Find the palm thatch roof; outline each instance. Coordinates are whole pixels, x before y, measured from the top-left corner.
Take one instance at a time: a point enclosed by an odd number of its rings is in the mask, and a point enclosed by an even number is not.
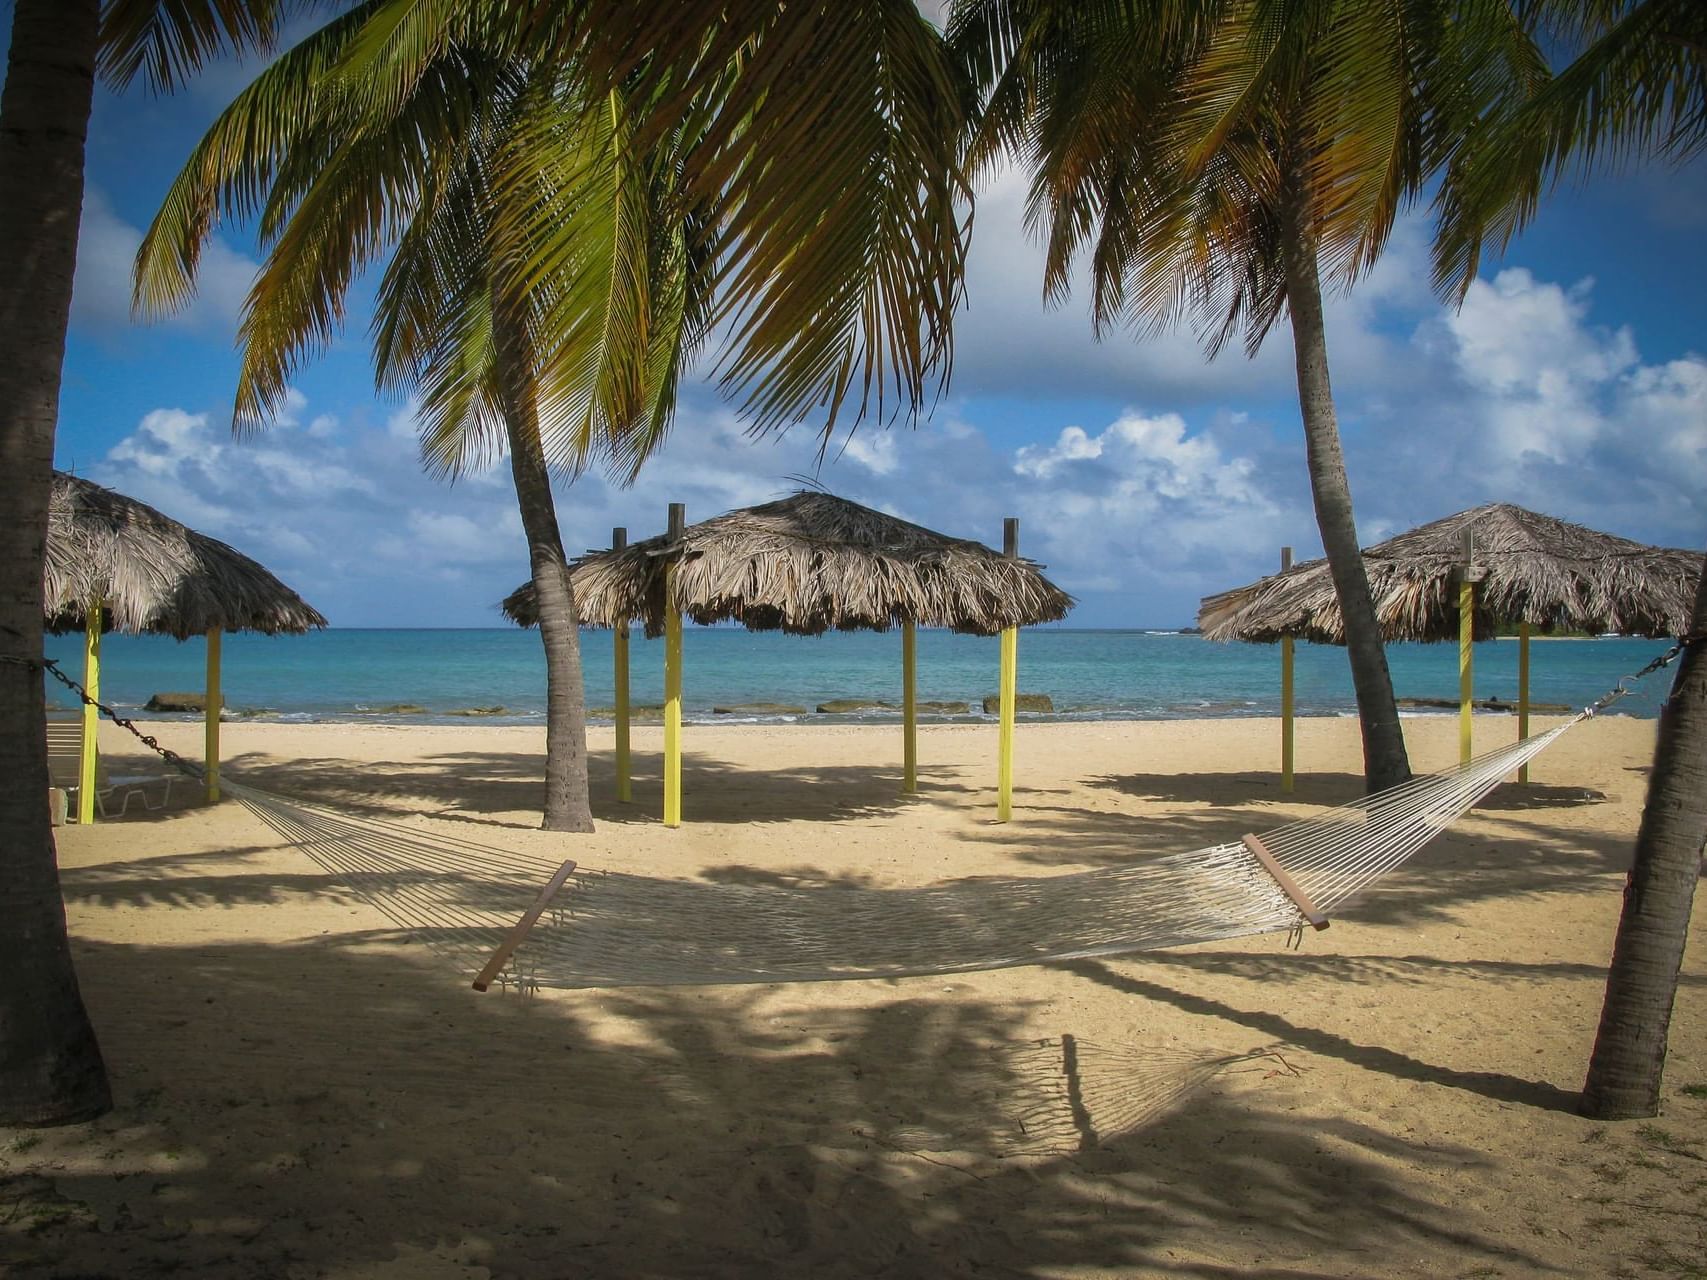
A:
[[[1461,512],[1402,534],[1362,552],[1384,638],[1390,641],[1439,641],[1459,638],[1458,589],[1463,570],[1462,537],[1466,527],[1473,532],[1476,585],[1474,631],[1479,640],[1493,636],[1499,628],[1525,622],[1540,631],[1570,631],[1657,637],[1685,634],[1704,558],[1702,552],[1648,546],[1508,504],[1492,504]],[[1269,642],[1288,636],[1326,643],[1344,643],[1343,623],[1326,560],[1318,558],[1243,587],[1203,599],[1197,621],[1206,638]]]
[[[181,640],[211,630],[297,633],[326,626],[326,619],[261,565],[222,542],[196,532],[147,505],[78,477],[54,472],[44,570],[46,626],[56,634],[84,629],[89,606],[99,602],[105,609],[105,630],[166,634]]]
[[[677,603],[683,615],[702,625],[733,620],[749,628],[815,636],[830,630],[883,630],[907,622],[981,635],[1064,617],[1074,601],[1045,578],[1035,561],[1008,558],[976,542],[952,538],[823,492],[804,490],[778,501],[734,511],[688,527],[674,545],[665,534],[616,550],[591,553],[573,563],[572,580],[582,623],[598,627],[640,622],[650,637],[663,633],[666,572],[673,565]],[[537,624],[537,609],[531,582],[515,591],[501,604],[506,616],[521,626]]]

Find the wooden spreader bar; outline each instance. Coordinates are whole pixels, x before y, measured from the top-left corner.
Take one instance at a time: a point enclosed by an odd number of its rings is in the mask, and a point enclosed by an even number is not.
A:
[[[1281,889],[1293,902],[1304,919],[1318,931],[1329,927],[1329,920],[1320,912],[1312,901],[1280,865],[1258,836],[1247,833],[1241,837],[1242,843],[1261,864]]]
[[[576,868],[576,863],[570,859],[561,865],[495,951],[472,983],[473,989],[484,992],[523,942],[539,918]]]

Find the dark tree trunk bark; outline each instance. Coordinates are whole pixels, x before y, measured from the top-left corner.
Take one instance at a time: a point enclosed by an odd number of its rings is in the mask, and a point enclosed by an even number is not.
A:
[[[1298,389],[1315,513],[1341,612],[1362,733],[1367,790],[1375,792],[1405,781],[1411,774],[1383,643],[1359,543],[1330,384],[1323,308],[1317,261],[1317,238],[1302,178],[1294,163],[1288,176],[1281,254],[1294,339]]]
[[[92,101],[98,18],[98,0],[16,0],[4,93],[0,100],[0,238],[7,260],[0,272],[0,329],[7,346],[0,368],[0,774],[0,1045],[0,1126],[68,1124],[98,1115],[112,1105],[108,1080],[72,965],[46,798],[48,784],[42,672],[43,562],[55,427],[80,221],[86,132]]]
[[[518,326],[511,330],[500,322],[495,324],[501,369],[499,378],[510,390],[504,397],[511,466],[524,531],[529,543],[532,580],[538,599],[539,626],[547,665],[547,729],[546,790],[542,829],[582,833],[594,831],[588,783],[584,693],[579,646],[579,621],[528,378],[530,364]]]
[[[1581,1105],[1582,1114],[1598,1119],[1649,1117],[1657,1113],[1671,1015],[1707,838],[1707,605],[1706,572],[1698,586],[1690,630],[1694,639],[1682,656],[1672,692],[1660,718],[1655,760],[1624,899],[1600,1024],[1591,1057]]]

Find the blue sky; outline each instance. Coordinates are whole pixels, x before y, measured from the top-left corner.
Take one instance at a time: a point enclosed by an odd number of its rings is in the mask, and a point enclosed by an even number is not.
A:
[[[1375,273],[1330,304],[1330,358],[1360,530],[1365,543],[1481,502],[1510,501],[1640,540],[1700,548],[1707,535],[1707,164],[1623,174],[1559,193],[1502,261],[1488,264],[1461,311],[1442,307],[1428,289],[1428,228],[1421,213],[1402,222]],[[1288,330],[1279,326],[1255,361],[1235,349],[1210,364],[1189,332],[1140,341],[1122,332],[1094,341],[1083,289],[1053,312],[1040,303],[1041,253],[1020,227],[1023,182],[1009,175],[981,194],[953,386],[918,428],[867,426],[835,446],[817,478],[828,489],[955,535],[999,543],[1003,515],[1022,517],[1022,548],[1081,600],[1069,626],[1182,626],[1192,621],[1198,598],[1269,572],[1287,543],[1301,560],[1320,553],[1305,474]],[[56,451],[58,464],[144,500],[260,559],[342,626],[498,625],[496,603],[528,574],[506,466],[447,486],[420,473],[410,404],[376,398],[367,361],[366,313],[353,312],[335,349],[302,373],[282,421],[258,438],[235,441],[229,431],[236,319],[257,258],[246,227],[224,228],[206,257],[196,304],[170,321],[139,327],[128,318],[129,260],[166,186],[196,139],[253,68],[223,64],[174,99],[99,92],[90,134],[87,198]],[[690,521],[785,494],[816,467],[812,430],[754,442],[704,382],[688,388],[670,441],[629,490],[590,476],[558,488],[565,542],[571,551],[605,545],[615,524],[639,538],[661,530],[669,501],[686,502]]]

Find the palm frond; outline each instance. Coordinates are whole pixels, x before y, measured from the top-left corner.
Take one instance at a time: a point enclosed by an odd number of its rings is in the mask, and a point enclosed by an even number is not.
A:
[[[233,53],[269,50],[283,22],[294,12],[314,7],[308,0],[142,0],[105,0],[101,14],[98,72],[117,88],[127,88],[140,73],[151,90],[164,94],[181,85],[213,59]]]
[[[327,79],[343,48],[373,12],[390,0],[373,0],[328,24],[279,57],[233,100],[198,143],[169,188],[141,244],[136,262],[133,306],[140,316],[164,314],[188,304],[203,247],[221,217],[240,221],[256,214],[266,201],[280,167],[291,155],[312,151],[324,161],[332,146],[324,125],[336,112]]]
[[[1089,259],[1094,324],[1099,334],[1117,319],[1146,334],[1193,319],[1212,355],[1240,332],[1253,353],[1286,309],[1286,288],[1279,257],[1282,199],[1302,199],[1309,250],[1328,279],[1346,287],[1374,266],[1402,212],[1461,147],[1475,121],[1534,82],[1540,63],[1532,38],[1499,0],[1212,0],[1200,4],[971,0],[955,7],[950,42],[965,74],[983,94],[970,145],[980,161],[1003,152],[1033,173],[1027,223],[1046,234],[1045,297],[1059,302],[1071,285],[1075,263]],[[1302,188],[1292,197],[1283,190],[1281,156],[1300,169]]]
[[[1533,218],[1543,196],[1565,178],[1604,166],[1617,167],[1640,155],[1682,160],[1707,146],[1707,8],[1693,0],[1642,0],[1614,5],[1610,0],[1561,0],[1558,9],[1543,11],[1589,42],[1564,70],[1523,97],[1510,100],[1475,129],[1437,199],[1440,228],[1435,247],[1434,277],[1441,291],[1462,297],[1479,268],[1483,246],[1490,241],[1502,249]]]

